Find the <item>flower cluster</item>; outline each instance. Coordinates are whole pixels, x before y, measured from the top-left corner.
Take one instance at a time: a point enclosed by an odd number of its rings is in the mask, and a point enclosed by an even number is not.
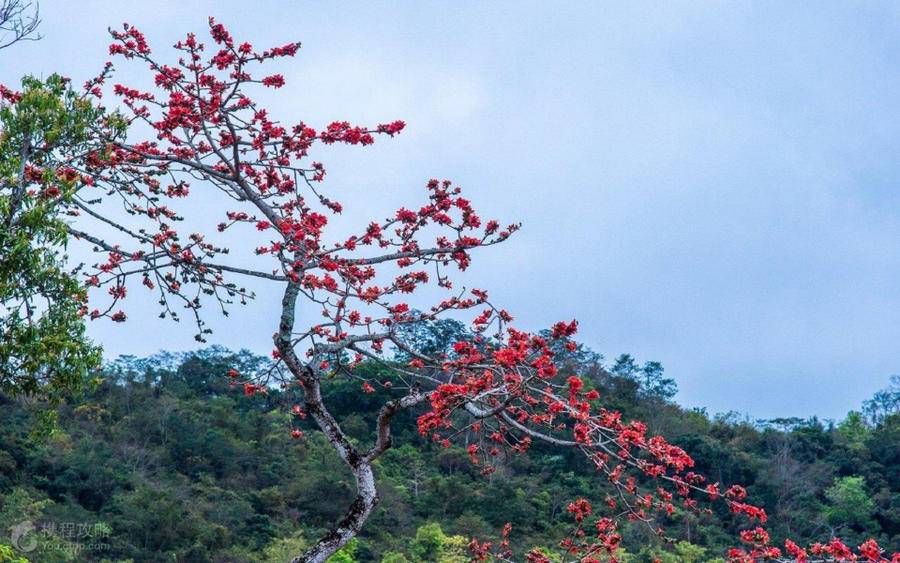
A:
[[[900,562],[900,553],[896,553],[888,559],[888,554],[872,539],[865,541],[855,551],[836,537],[826,544],[816,543],[804,549],[789,539],[785,541],[784,551],[771,545],[769,535],[764,529],[758,527],[751,530],[746,530],[740,533],[742,542],[750,546],[746,548],[732,548],[727,555],[730,563],[755,563],[761,561],[782,560],[783,555],[787,555],[793,561],[800,563],[805,563],[813,561],[862,562],[895,563]]]
[[[173,46],[180,56],[174,61],[160,61],[139,29],[126,24],[121,31],[112,31],[111,54],[144,63],[153,75],[157,91],[147,91],[118,83],[111,89],[127,109],[129,123],[140,122],[154,130],[156,139],[128,142],[113,136],[103,148],[90,151],[73,171],[90,179],[91,192],[78,199],[75,214],[113,227],[130,241],[130,246],[85,236],[97,249],[117,259],[97,263],[85,279],[90,287],[114,286],[111,305],[93,310],[92,318],[115,315],[115,320],[126,320],[125,312],[114,312],[129,278],[138,275],[147,289],[155,292],[163,308],[162,315],[179,319],[178,302],[194,316],[200,341],[208,332],[199,313],[205,300],[212,298],[223,308],[234,301],[246,302],[254,294],[229,280],[234,274],[299,284],[304,295],[323,308],[323,323],[310,327],[305,337],[335,343],[346,337],[349,329],[370,331],[410,320],[410,315],[397,309],[391,299],[433,281],[445,288],[453,287],[444,270],[449,265],[467,269],[473,249],[502,242],[518,228],[517,224],[501,229],[497,220],[483,221],[450,180],[430,180],[426,186],[427,201],[417,209],[400,208],[392,217],[372,221],[358,233],[327,240],[329,215],[343,212],[343,204],[326,195],[320,186],[327,172],[321,163],[306,161],[315,144],[371,145],[378,135],[393,137],[403,131],[406,124],[399,119],[368,128],[339,120],[318,129],[303,122],[284,126],[252,98],[252,87],[285,87],[283,74],[257,74],[256,68],[273,60],[297,55],[299,42],[262,50],[247,42],[238,43],[221,23],[209,19],[210,45],[191,33]],[[175,201],[189,197],[197,180],[218,189],[241,207],[225,212],[218,233],[249,225],[259,241],[254,254],[273,259],[273,268],[244,268],[221,263],[232,251],[199,232],[186,233],[178,226],[187,218],[174,209]],[[113,67],[107,66],[101,75],[85,83],[85,94],[99,99]],[[430,315],[474,305],[478,300],[452,297],[437,305]],[[127,221],[109,215],[103,195],[114,195],[132,218]],[[381,269],[401,269],[386,280]],[[113,117],[96,127],[112,127]],[[377,350],[379,338],[369,341]]]
[[[740,533],[740,540],[748,547],[734,548],[726,556],[735,563],[780,560],[785,553],[801,561],[811,555],[818,561],[889,561],[873,539],[853,551],[838,540],[801,549],[789,540],[784,550],[772,545],[765,529],[760,526],[768,520],[764,509],[747,502],[747,491],[738,484],[725,488],[692,470],[695,464],[689,453],[659,436],[650,435],[644,422],[623,420],[621,413],[596,405],[599,394],[580,376],[564,374],[554,350],[566,349],[577,329],[575,321],[557,323],[544,337],[507,328],[503,338],[484,336],[481,321],[473,325],[477,336],[474,340],[455,343],[453,357],[432,360],[432,369],[444,375],[444,382],[429,395],[430,409],[418,418],[419,432],[448,447],[454,437],[466,436],[468,454],[484,473],[491,473],[505,454],[524,454],[523,442],[537,440],[557,446],[573,448],[584,454],[613,487],[602,506],[605,514],[595,514],[595,507],[586,499],[576,499],[567,508],[576,525],[559,546],[576,561],[607,561],[621,544],[618,518],[645,523],[654,534],[666,538],[662,523],[677,510],[712,515],[711,503],[720,502],[759,525]],[[550,562],[540,551],[528,554],[528,561]],[[421,358],[418,368],[428,367],[429,359]],[[476,557],[486,557],[482,550]]]

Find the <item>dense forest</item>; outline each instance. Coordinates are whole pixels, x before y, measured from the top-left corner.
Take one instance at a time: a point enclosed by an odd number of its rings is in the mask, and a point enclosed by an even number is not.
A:
[[[220,561],[285,561],[340,517],[353,495],[353,481],[331,447],[311,425],[291,415],[295,391],[276,389],[247,396],[226,377],[230,369],[256,369],[268,359],[213,347],[192,354],[161,354],[148,358],[124,357],[106,366],[101,376],[85,394],[52,407],[26,398],[0,398],[0,561]],[[627,355],[610,362],[582,347],[567,353],[567,366],[603,395],[607,405],[640,420],[689,452],[697,462],[697,469],[724,484],[740,482],[768,512],[771,536],[822,542],[838,534],[853,546],[871,536],[888,550],[900,547],[900,378],[840,422],[793,419],[753,421],[735,414],[710,416],[703,410],[681,408],[673,400],[677,387],[656,362],[639,363]],[[517,554],[538,546],[551,555],[571,524],[565,505],[578,496],[602,503],[610,486],[577,455],[536,444],[528,456],[510,456],[489,476],[472,464],[463,446],[442,447],[416,434],[415,413],[401,413],[395,426],[396,446],[376,462],[381,502],[370,525],[330,561],[437,562],[466,561],[469,538],[495,537],[506,522],[512,524],[511,541]],[[734,541],[740,521],[725,509],[706,517],[676,511],[666,529],[672,541],[660,541],[644,524],[625,525],[620,561],[700,562],[717,560]],[[335,376],[324,389],[346,432],[364,441],[381,403],[378,393],[360,394],[358,381]],[[28,537],[8,545],[6,532],[26,521]],[[390,380],[390,366],[364,363],[369,376]],[[433,330],[420,344],[433,347],[442,334]]]

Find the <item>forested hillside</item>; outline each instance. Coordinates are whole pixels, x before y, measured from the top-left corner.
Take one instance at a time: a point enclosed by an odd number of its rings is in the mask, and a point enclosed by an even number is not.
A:
[[[266,359],[213,348],[189,355],[163,354],[147,359],[125,358],[107,367],[102,382],[81,397],[49,410],[45,404],[0,397],[0,536],[25,520],[34,524],[28,553],[0,546],[0,560],[21,555],[32,561],[285,561],[342,515],[354,491],[354,482],[334,452],[312,426],[290,414],[294,391],[273,390],[248,396],[229,382],[228,371],[266,363]],[[626,355],[610,363],[581,347],[570,354],[568,366],[600,392],[606,404],[646,423],[694,456],[699,471],[724,484],[743,482],[754,500],[767,508],[772,537],[821,542],[838,534],[853,546],[872,536],[887,550],[900,548],[900,420],[897,383],[840,422],[789,419],[751,422],[736,415],[714,416],[674,404],[675,385],[655,362],[640,365]],[[496,536],[505,523],[512,523],[511,541],[517,554],[539,545],[550,555],[571,526],[566,503],[580,496],[602,504],[609,487],[578,455],[535,444],[530,455],[505,458],[496,472],[484,476],[463,447],[434,444],[416,434],[415,413],[400,413],[395,424],[395,446],[376,462],[381,501],[371,525],[333,561],[466,561],[469,538]],[[626,525],[620,561],[711,561],[735,543],[739,521],[724,508],[708,517],[676,512],[667,530],[676,542],[662,543],[643,524]],[[359,394],[359,383],[335,376],[325,387],[327,398],[349,435],[369,437],[380,400],[379,393]],[[360,367],[379,380],[390,380],[390,371],[370,362]]]

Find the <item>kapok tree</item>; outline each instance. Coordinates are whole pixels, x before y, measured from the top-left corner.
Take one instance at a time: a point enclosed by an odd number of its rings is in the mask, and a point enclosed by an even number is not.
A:
[[[571,535],[560,544],[572,561],[608,561],[620,543],[618,527],[623,519],[645,523],[663,537],[662,521],[677,509],[710,513],[710,503],[720,502],[752,522],[740,538],[746,545],[727,554],[734,562],[769,559],[886,561],[881,549],[870,540],[855,553],[838,541],[805,549],[788,541],[783,551],[769,544],[763,509],[748,503],[743,487],[717,484],[692,471],[694,462],[684,450],[648,433],[645,425],[603,408],[598,392],[586,389],[581,378],[558,368],[556,351],[574,347],[575,321],[556,323],[546,338],[512,328],[512,315],[491,303],[487,291],[455,289],[449,273],[467,268],[476,251],[505,241],[520,227],[482,218],[451,180],[428,180],[423,199],[340,237],[329,230],[329,219],[344,208],[324,187],[325,167],[309,155],[318,144],[371,145],[377,137],[392,137],[405,129],[402,120],[366,127],[338,121],[319,129],[303,122],[282,124],[252,98],[254,88],[280,89],[286,82],[280,74],[259,73],[259,68],[276,59],[297,55],[298,42],[263,50],[235,41],[223,26],[210,19],[210,45],[191,34],[174,46],[179,56],[170,63],[156,58],[144,36],[131,25],[113,33],[110,53],[147,66],[157,87],[151,91],[114,83],[112,92],[121,99],[122,112],[102,111],[93,122],[93,149],[68,153],[50,173],[38,163],[21,163],[29,172],[23,181],[65,177],[76,186],[59,205],[70,235],[100,253],[102,258],[82,275],[102,305],[81,308],[90,319],[127,320],[120,303],[140,289],[158,298],[164,316],[178,318],[182,310],[197,324],[199,341],[209,333],[200,311],[208,303],[221,308],[252,297],[239,278],[254,278],[279,290],[282,304],[273,317],[273,365],[261,373],[227,373],[250,396],[278,384],[298,390],[303,400],[291,409],[298,422],[290,435],[302,438],[298,420],[308,418],[326,438],[356,479],[356,495],[344,517],[294,562],[322,562],[360,532],[379,500],[373,462],[393,445],[390,425],[398,412],[419,408],[418,432],[447,447],[462,435],[478,437],[466,447],[473,462],[489,474],[503,455],[525,455],[534,441],[581,452],[611,488],[601,515],[586,499],[574,499],[568,509],[574,519]],[[323,385],[333,374],[359,379],[360,393],[379,393],[385,397],[368,445],[351,442],[323,399]],[[473,335],[454,343],[452,353],[435,355],[416,348],[408,329],[451,314],[457,317],[469,313]],[[199,228],[205,216],[178,212],[176,207],[201,189],[228,203],[217,232],[239,231],[242,244],[230,249]],[[473,559],[512,558],[508,527],[498,543],[472,541]],[[99,106],[113,68],[109,63],[101,75],[86,83],[83,97]],[[411,308],[408,297],[427,285],[438,286],[446,295],[429,307]],[[369,380],[353,368],[363,361],[383,362],[393,374],[389,381]],[[32,197],[56,198],[45,184]],[[391,351],[400,351],[406,362],[392,361]],[[149,139],[135,138],[139,130],[153,131]],[[549,561],[535,551],[528,561]],[[123,121],[130,125],[131,137],[123,135]]]

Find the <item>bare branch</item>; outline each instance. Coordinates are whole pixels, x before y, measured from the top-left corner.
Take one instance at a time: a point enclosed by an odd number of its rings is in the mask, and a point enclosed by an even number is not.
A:
[[[40,39],[37,29],[41,22],[38,4],[23,0],[0,0],[0,50],[20,41],[31,41]]]

